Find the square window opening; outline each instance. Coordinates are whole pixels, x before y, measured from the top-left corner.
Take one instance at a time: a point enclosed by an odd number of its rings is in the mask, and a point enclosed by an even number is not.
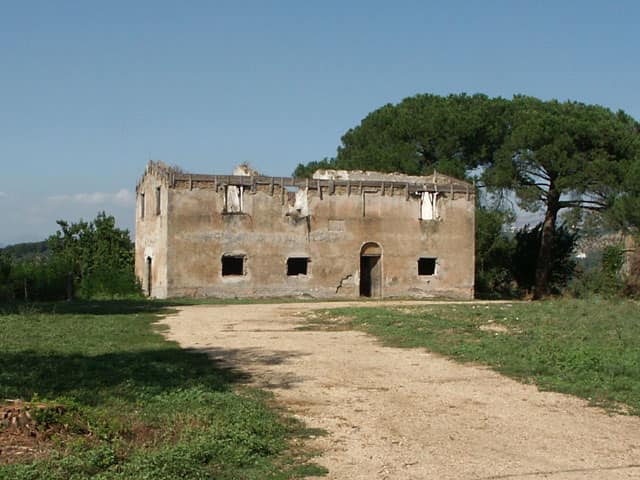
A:
[[[223,213],[228,214],[240,213],[244,213],[244,186],[229,185],[225,187],[225,201]]]
[[[241,276],[245,274],[244,270],[245,256],[241,255],[226,255],[222,257],[222,276]]]
[[[422,192],[420,200],[420,220],[436,220],[439,218],[438,205],[438,192]]]
[[[287,276],[307,275],[308,269],[309,258],[305,257],[291,257],[287,259]]]
[[[435,274],[436,268],[436,258],[422,257],[424,258],[419,258],[418,263],[418,275],[423,276],[430,276]]]

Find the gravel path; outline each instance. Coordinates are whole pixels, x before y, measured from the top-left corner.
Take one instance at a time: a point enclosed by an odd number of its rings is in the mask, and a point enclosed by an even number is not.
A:
[[[459,364],[421,349],[384,348],[372,337],[358,331],[307,331],[295,329],[303,323],[302,313],[315,309],[347,306],[347,303],[200,306],[181,307],[176,314],[161,321],[169,326],[166,336],[184,347],[207,352],[210,356],[249,373],[251,384],[273,391],[277,399],[311,427],[325,429],[329,434],[313,439],[310,445],[325,452],[315,460],[329,469],[328,479],[475,479],[640,479],[640,418],[608,414],[600,409],[588,407],[584,401],[567,395],[539,391],[533,386],[518,383],[482,367]]]

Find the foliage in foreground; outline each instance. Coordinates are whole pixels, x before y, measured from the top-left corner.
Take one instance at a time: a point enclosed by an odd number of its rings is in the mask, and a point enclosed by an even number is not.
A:
[[[616,302],[597,300],[558,300],[545,302],[484,305],[450,305],[419,307],[400,310],[388,308],[349,308],[326,311],[319,321],[324,322],[333,317],[347,317],[352,326],[380,337],[387,345],[405,347],[423,347],[463,362],[476,362],[488,365],[502,373],[528,383],[535,383],[539,388],[573,394],[589,400],[592,404],[613,408],[626,404],[631,413],[640,415],[640,356],[637,351],[640,340],[640,310],[637,302],[627,301]]]
[[[0,465],[0,479],[141,479],[145,478],[180,479],[281,479],[302,476],[305,471],[319,473],[320,468],[305,463],[299,451],[295,456],[288,448],[288,437],[305,434],[298,423],[280,415],[268,406],[268,399],[259,391],[245,389],[238,395],[233,384],[243,377],[237,372],[216,368],[206,355],[185,352],[153,330],[158,306],[148,302],[94,302],[90,303],[22,306],[10,313],[0,314],[0,398],[24,399],[64,406],[63,414],[47,413],[42,420],[67,426],[52,437],[50,455],[27,464]]]

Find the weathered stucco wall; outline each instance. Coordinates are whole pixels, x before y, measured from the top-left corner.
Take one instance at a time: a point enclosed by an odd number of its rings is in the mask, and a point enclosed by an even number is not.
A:
[[[164,298],[168,297],[167,282],[167,244],[168,218],[166,213],[168,205],[168,184],[162,178],[147,174],[138,185],[137,189],[136,215],[135,272],[143,287],[143,291],[153,297]],[[160,202],[158,211],[158,188]]]
[[[160,178],[148,172],[138,186],[138,203],[144,190],[147,209],[144,220],[138,217],[136,224],[136,272],[145,284],[145,261],[151,251],[153,271],[151,295],[159,297],[201,296],[236,297],[307,295],[315,297],[355,297],[360,295],[361,268],[368,269],[367,264],[361,264],[361,250],[365,244],[374,243],[380,246],[380,258],[373,275],[380,271],[379,287],[370,292],[374,295],[471,298],[473,294],[474,270],[474,203],[472,190],[465,193],[446,189],[437,196],[438,220],[421,220],[421,194],[414,192],[408,194],[409,184],[365,185],[360,184],[314,188],[314,183],[297,194],[274,183],[242,187],[242,212],[225,213],[225,209],[238,210],[230,204],[224,183],[172,179],[167,176]],[[222,255],[244,256],[243,274],[223,276]],[[287,276],[288,257],[305,257],[309,259],[306,275]],[[435,273],[419,276],[418,263],[419,258],[436,258]],[[161,186],[161,215],[155,215],[154,196],[149,203],[149,192]]]

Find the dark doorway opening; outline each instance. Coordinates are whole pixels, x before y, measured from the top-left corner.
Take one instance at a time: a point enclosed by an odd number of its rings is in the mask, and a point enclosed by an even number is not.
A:
[[[146,261],[146,290],[147,296],[151,297],[152,291],[152,258],[147,256]]]
[[[368,243],[362,247],[360,258],[360,296],[367,297],[377,297],[382,296],[382,266],[381,247],[375,243]]]
[[[222,276],[239,276],[244,275],[244,262],[245,256],[239,255],[234,256],[230,255],[226,255],[222,257]]]
[[[309,258],[305,257],[291,257],[287,259],[287,276],[307,275],[308,269]]]

